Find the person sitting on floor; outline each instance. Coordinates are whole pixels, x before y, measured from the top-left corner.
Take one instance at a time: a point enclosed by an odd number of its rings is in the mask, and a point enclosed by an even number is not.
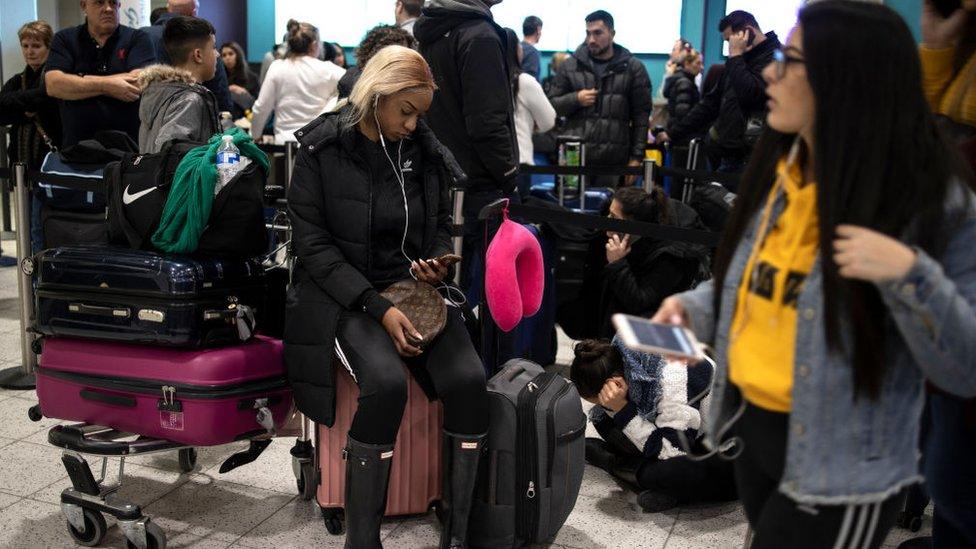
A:
[[[559,306],[556,319],[569,337],[580,340],[593,337],[608,338],[614,334],[611,318],[613,314],[622,313],[648,317],[671,292],[692,288],[695,282],[703,277],[709,262],[709,249],[701,245],[609,232],[597,235],[591,242],[586,260],[586,275],[578,297]],[[684,203],[668,198],[659,187],[649,193],[640,188],[626,187],[615,191],[609,210],[609,218],[630,221],[637,221],[689,229],[706,229],[698,214]]]
[[[141,122],[139,138],[139,149],[141,153],[153,153],[161,151],[164,144],[175,139],[205,142],[214,134],[221,132],[216,101],[213,93],[199,83],[213,78],[216,67],[215,29],[207,20],[185,16],[171,18],[166,24],[163,35],[164,46],[174,65],[156,65],[146,68],[139,76],[139,84],[143,91],[139,113]]]
[[[737,499],[732,464],[716,455],[700,461],[686,454],[681,432],[695,455],[706,450],[697,439],[702,420],[699,397],[708,391],[713,369],[707,362],[691,366],[627,348],[617,337],[611,342],[604,340],[584,340],[576,345],[570,375],[582,398],[594,405],[588,416],[603,440],[590,438],[586,442],[586,461],[603,469],[632,487],[638,494],[638,503],[645,512],[660,512],[682,504],[725,501]]]

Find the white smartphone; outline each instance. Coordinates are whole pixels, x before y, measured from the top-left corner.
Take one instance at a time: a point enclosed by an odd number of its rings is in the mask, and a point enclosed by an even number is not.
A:
[[[694,361],[699,361],[703,359],[702,347],[692,332],[685,328],[669,324],[653,323],[644,318],[621,314],[615,314],[611,319],[619,335],[626,346],[636,350],[653,354],[677,357]]]

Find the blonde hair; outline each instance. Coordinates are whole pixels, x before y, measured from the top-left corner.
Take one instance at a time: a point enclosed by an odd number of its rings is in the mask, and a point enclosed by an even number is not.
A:
[[[29,22],[20,27],[18,31],[18,41],[22,41],[26,38],[32,38],[41,41],[46,47],[50,47],[53,37],[53,29],[45,20],[38,20],[37,21]]]
[[[377,101],[381,98],[405,91],[428,90],[432,92],[436,89],[433,76],[427,63],[419,53],[412,49],[397,45],[390,45],[381,49],[370,58],[350,94],[348,102],[351,108],[344,120],[345,127],[353,127],[365,118],[373,117]]]
[[[687,64],[692,64],[697,61],[702,57],[701,53],[697,50],[691,49],[686,52],[683,57],[679,63],[679,65],[684,66]]]

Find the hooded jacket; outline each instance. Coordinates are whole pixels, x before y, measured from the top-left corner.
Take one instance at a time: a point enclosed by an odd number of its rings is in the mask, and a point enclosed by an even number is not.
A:
[[[415,26],[414,33],[420,44],[420,51],[429,64],[438,87],[427,120],[437,136],[453,153],[469,178],[468,191],[500,190],[507,193],[514,189],[518,163],[518,151],[514,119],[514,103],[509,77],[507,40],[502,29],[493,21],[489,6],[495,3],[478,0],[430,0]]]
[[[344,130],[340,120],[347,110],[322,115],[295,133],[301,145],[288,192],[289,214],[293,229],[293,243],[296,260],[293,282],[288,294],[284,338],[285,364],[298,409],[315,422],[331,426],[334,419],[334,378],[331,370],[336,328],[340,314],[346,311],[364,311],[379,322],[390,305],[367,280],[374,243],[371,234],[372,198],[380,169],[368,163],[356,148],[356,129]],[[420,257],[436,257],[452,251],[450,186],[465,177],[450,152],[443,147],[426,123],[420,121],[412,137],[419,146],[423,169],[423,196],[426,214],[423,226],[410,229],[422,231]]]
[[[137,79],[142,92],[140,107],[139,151],[144,154],[159,152],[166,142],[176,139],[205,143],[213,135],[221,132],[216,101],[212,93],[200,84],[196,84],[190,72],[168,65],[153,65],[142,71]]]
[[[580,136],[587,145],[587,164],[598,165],[622,166],[632,159],[643,159],[651,109],[651,83],[644,64],[621,46],[614,44],[614,56],[608,64],[602,78],[598,82],[587,47],[583,44],[560,66],[548,94],[558,114],[568,119],[562,134]],[[576,95],[581,89],[598,89],[597,101],[593,106],[582,108]]]
[[[693,109],[700,99],[700,94],[694,78],[691,74],[682,69],[678,69],[668,80],[664,94],[668,101],[669,126],[675,125]]]

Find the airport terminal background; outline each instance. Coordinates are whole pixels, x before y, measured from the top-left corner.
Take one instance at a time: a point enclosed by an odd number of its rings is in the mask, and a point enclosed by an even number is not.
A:
[[[225,458],[247,447],[246,442],[200,449],[194,470],[181,474],[176,454],[126,459],[127,480],[119,495],[138,503],[167,533],[169,548],[241,548],[342,547],[342,538],[326,533],[315,501],[303,501],[296,493],[291,457],[292,439],[276,440],[255,464],[222,475],[217,472]],[[745,515],[739,503],[683,505],[661,513],[642,512],[631,492],[603,470],[588,464],[576,508],[549,547],[691,549],[742,547],[748,531]],[[58,420],[29,421],[27,411],[36,401],[36,392],[0,389],[0,548],[71,547],[60,505],[60,492],[71,485],[60,459],[61,451],[47,443],[47,432]],[[355,64],[354,51],[358,39],[342,41],[329,34],[330,27],[359,36],[374,24],[393,23],[391,0],[200,0],[199,16],[214,23],[217,44],[234,41],[241,44],[256,74],[266,53],[282,39],[284,21],[292,17],[318,25],[324,40],[341,43],[350,66]],[[715,29],[721,17],[735,8],[754,12],[765,30],[775,30],[784,42],[792,21],[789,14],[804,2],[790,0],[586,0],[583,13],[603,7],[616,15],[615,5],[660,4],[668,19],[654,24],[668,35],[658,40],[642,38],[647,51],[634,50],[646,67],[656,96],[674,38],[685,37],[701,51],[705,68],[724,61],[727,46]],[[4,81],[25,68],[16,33],[22,22],[45,18],[57,31],[83,22],[77,0],[0,0],[0,75]],[[20,309],[15,268],[0,268],[0,370],[21,364]],[[383,546],[393,548],[436,547],[441,526],[432,512],[425,516],[383,520]],[[558,6],[576,1],[503,0],[502,8],[510,19],[500,22],[521,34],[521,17],[532,14],[548,19],[544,6]],[[883,0],[905,18],[918,40],[921,0]],[[896,526],[883,545],[894,548],[907,539],[931,532],[932,506],[927,507],[918,533]],[[567,375],[575,342],[559,329],[557,359],[553,369]],[[363,4],[362,29],[353,31],[338,17],[329,16]],[[124,537],[112,518],[102,547],[125,546]],[[566,33],[569,52],[582,40],[582,20],[572,20]],[[639,21],[628,21],[615,38],[624,47],[635,41],[624,31],[639,28]],[[12,255],[16,226],[2,233],[3,255]],[[541,48],[541,77],[545,77],[554,51]],[[107,477],[118,474],[118,459],[110,459]],[[385,18],[365,23],[373,14],[374,3]],[[165,0],[145,1],[149,9],[166,6]],[[546,22],[545,33],[558,34],[554,24]],[[587,423],[587,436],[598,436],[592,424]],[[6,219],[13,219],[13,212],[4,212]],[[289,8],[302,12],[291,16]]]

